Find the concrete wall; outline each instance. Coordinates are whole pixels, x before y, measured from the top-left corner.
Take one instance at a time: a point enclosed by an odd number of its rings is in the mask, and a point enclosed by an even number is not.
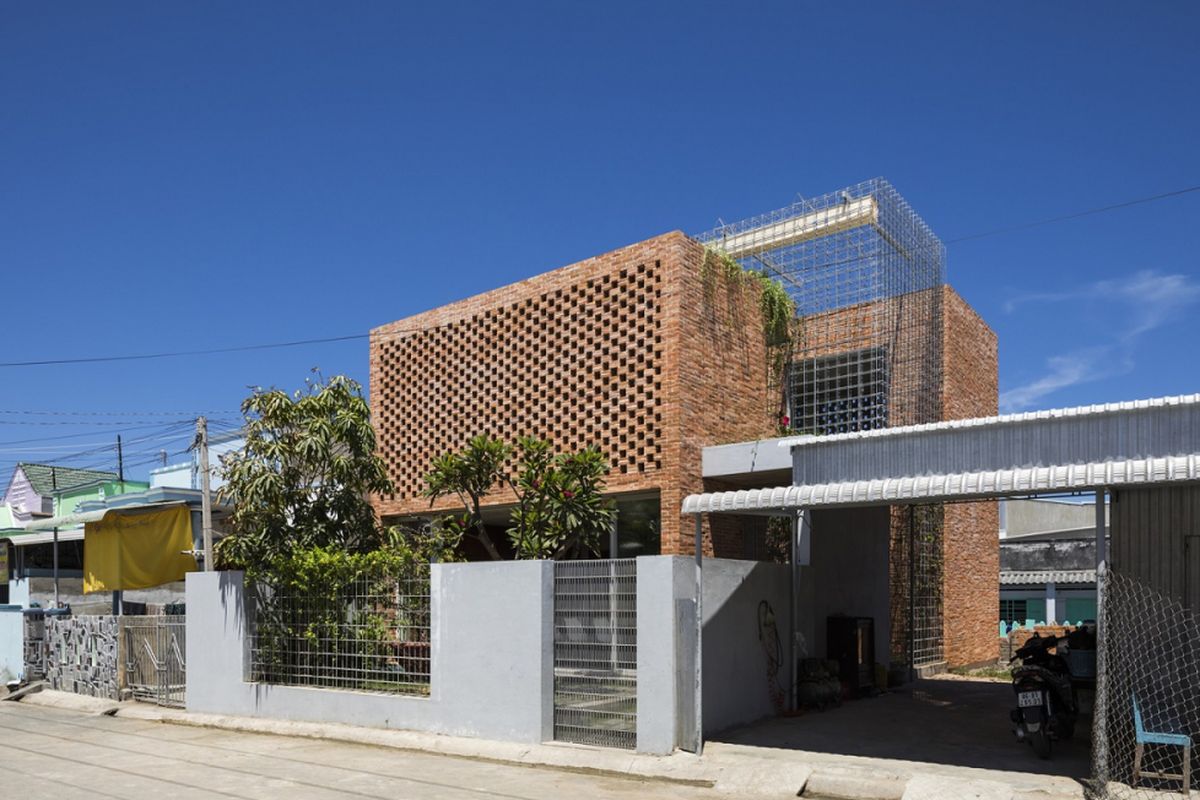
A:
[[[1095,510],[1093,502],[1080,503],[1043,499],[1028,499],[1006,499],[998,501],[1003,508],[1001,530],[1002,536],[1017,536],[1061,530],[1095,528]],[[1106,507],[1106,523],[1109,511]]]
[[[0,606],[0,684],[22,677],[24,672],[23,661],[23,614],[18,606]]]
[[[638,712],[637,751],[646,753],[669,754],[676,746],[687,747],[694,739],[694,705],[696,693],[695,654],[696,643],[695,628],[696,565],[693,559],[678,557],[639,557],[637,561],[637,587],[638,661],[637,701]]]
[[[805,594],[808,602],[801,605],[801,617],[809,617],[801,628],[809,632],[809,656],[827,657],[826,637],[828,616],[835,615],[870,617],[874,618],[875,660],[885,664],[889,658],[891,599],[889,584],[889,512],[887,507],[817,511],[812,516],[811,566],[802,571],[801,580],[811,583],[811,594]]]
[[[703,681],[702,704],[704,733],[708,734],[780,713],[771,694],[782,689],[785,704],[792,679],[792,660],[788,632],[791,628],[791,585],[788,566],[740,560],[706,559],[703,563]],[[759,612],[762,601],[767,601],[774,613],[782,658],[777,687],[773,687],[768,676],[768,653],[760,638]]]
[[[549,562],[499,562],[432,566],[432,679],[429,697],[418,697],[260,684],[247,681],[250,640],[244,581],[241,573],[192,573],[187,576],[188,635],[187,640],[188,685],[185,705],[195,711],[405,729],[522,742],[539,742],[553,738],[553,565]]]

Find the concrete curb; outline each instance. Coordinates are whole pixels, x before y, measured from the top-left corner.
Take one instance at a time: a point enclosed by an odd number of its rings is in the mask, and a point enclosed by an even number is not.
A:
[[[524,744],[394,730],[357,727],[348,725],[300,722],[196,713],[125,703],[115,713],[120,717],[199,727],[339,741],[536,768],[547,768],[577,773],[665,782],[713,789],[723,794],[795,797],[801,792],[812,770],[805,765],[764,758],[729,758],[716,762],[682,752],[660,757],[572,744]]]
[[[1029,775],[1007,783],[996,773],[906,762],[886,762],[875,759],[771,750],[762,755],[752,749],[715,743],[701,756],[680,752],[667,756],[651,756],[604,748],[558,743],[517,743],[389,729],[188,712],[135,702],[122,703],[47,690],[21,699],[25,704],[185,726],[325,740],[404,750],[511,765],[712,788],[717,793],[751,797],[818,797],[839,800],[1082,800],[1083,792],[1065,791],[1061,785],[1036,788]]]

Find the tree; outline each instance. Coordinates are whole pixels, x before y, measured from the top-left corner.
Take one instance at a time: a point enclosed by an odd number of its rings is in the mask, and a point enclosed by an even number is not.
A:
[[[614,512],[602,499],[607,463],[598,448],[592,446],[572,454],[551,454],[549,442],[525,437],[518,442],[521,460],[516,481],[511,485],[519,500],[510,514],[512,525],[507,532],[518,558],[575,558],[598,555],[602,536],[609,530]]]
[[[598,554],[600,539],[610,526],[614,511],[603,503],[602,495],[607,465],[601,452],[593,446],[572,454],[553,454],[550,443],[530,437],[520,439],[515,448],[497,439],[486,436],[472,437],[464,450],[437,457],[426,477],[425,495],[433,502],[448,496],[456,496],[466,512],[462,515],[446,515],[439,523],[476,539],[494,560],[501,557],[482,519],[483,498],[500,486],[511,489],[517,501],[510,513],[511,526],[506,532],[517,558],[567,558]],[[512,456],[518,457],[515,479],[505,467]]]
[[[382,461],[375,453],[375,437],[360,384],[342,375],[324,381],[319,374],[306,382],[306,388],[292,394],[276,389],[255,388],[240,408],[245,419],[243,448],[222,457],[222,473],[226,482],[218,494],[233,503],[232,534],[220,542],[216,560],[223,567],[263,571],[279,556],[309,548],[338,548],[353,552],[368,552],[386,541],[368,496],[395,491]]]
[[[443,526],[462,536],[469,536],[478,541],[493,560],[500,560],[501,556],[487,530],[481,515],[482,499],[502,479],[504,466],[512,452],[511,448],[500,440],[483,435],[470,438],[465,449],[457,453],[447,453],[435,459],[428,474],[424,476],[426,487],[424,494],[432,504],[442,497],[456,496],[465,510],[465,517],[446,516],[440,521]]]

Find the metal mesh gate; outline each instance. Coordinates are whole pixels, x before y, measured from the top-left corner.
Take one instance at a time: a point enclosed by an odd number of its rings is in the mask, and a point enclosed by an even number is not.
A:
[[[186,616],[163,616],[136,622],[123,621],[126,686],[135,698],[156,703],[161,706],[184,707],[186,686]]]
[[[555,562],[554,587],[554,740],[631,749],[636,746],[637,674],[636,560],[630,559]]]
[[[1200,616],[1178,599],[1169,597],[1127,575],[1110,570],[1098,576],[1102,597],[1102,639],[1098,655],[1098,683],[1094,714],[1093,755],[1096,798],[1178,798],[1197,788],[1194,747],[1200,734]]]

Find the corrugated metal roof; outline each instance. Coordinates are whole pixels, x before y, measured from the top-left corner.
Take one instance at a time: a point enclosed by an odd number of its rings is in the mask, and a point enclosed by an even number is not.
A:
[[[1026,412],[995,416],[945,421],[932,423],[817,436],[808,434],[779,440],[781,448],[859,439],[901,436],[911,433],[1004,425],[1031,421],[1088,416],[1133,411],[1169,406],[1200,405],[1200,393],[1192,394],[1055,409]]]
[[[48,531],[59,528],[75,527],[90,522],[98,521],[110,512],[117,513],[125,511],[134,511],[182,504],[182,500],[173,502],[135,503],[92,510],[81,511],[41,520],[26,526],[26,530],[33,531]]]
[[[1036,570],[1004,571],[1000,573],[1000,585],[1019,585],[1052,583],[1057,584],[1079,584],[1096,583],[1096,570]]]
[[[942,475],[926,475],[698,494],[687,497],[683,502],[682,513],[733,512],[760,512],[842,505],[881,505],[897,503],[995,497],[1008,495],[1079,490],[1128,485],[1181,482],[1200,482],[1200,453],[1188,455],[1059,466],[1018,468]]]
[[[51,543],[55,540],[53,531],[39,532],[6,533],[0,536],[0,540],[7,540],[17,547]],[[59,543],[83,540],[85,531],[81,528],[59,531],[58,538]]]

